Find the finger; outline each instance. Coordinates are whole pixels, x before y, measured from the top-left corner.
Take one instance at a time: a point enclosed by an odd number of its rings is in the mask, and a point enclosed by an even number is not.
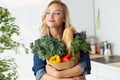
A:
[[[50,70],[56,70],[56,69],[49,65],[46,65],[46,68]]]

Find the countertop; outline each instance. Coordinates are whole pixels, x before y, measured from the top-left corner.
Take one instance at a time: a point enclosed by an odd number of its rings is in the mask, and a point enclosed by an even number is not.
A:
[[[90,54],[90,58],[93,59],[94,58],[103,57],[103,55],[97,54]]]
[[[120,62],[116,62],[112,63],[105,64],[103,65],[107,65],[115,67],[120,68]],[[90,54],[90,58],[92,59],[102,57],[104,57],[104,55],[96,54]],[[101,64],[102,64],[102,63],[101,62]]]

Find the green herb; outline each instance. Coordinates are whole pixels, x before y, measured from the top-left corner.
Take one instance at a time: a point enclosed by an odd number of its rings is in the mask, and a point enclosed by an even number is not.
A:
[[[1,7],[0,8],[0,80],[17,80],[18,78],[17,69],[16,69],[17,67],[14,58],[6,59],[5,57],[5,60],[1,54],[2,53],[4,53],[4,51],[9,50],[14,50],[17,54],[18,52],[18,48],[21,46],[24,48],[26,53],[28,53],[28,49],[24,47],[26,46],[22,43],[13,39],[13,36],[16,35],[18,36],[20,34],[19,30],[19,26],[15,24],[15,17],[12,17],[8,9]]]
[[[89,51],[90,51],[90,44],[85,41],[86,37],[85,35],[81,35],[80,33],[77,33],[73,39],[71,43],[70,54],[74,55],[78,53],[80,53],[80,51],[83,51],[85,53]]]
[[[40,59],[44,60],[47,59],[48,59],[55,54],[58,54],[60,56],[64,56],[66,54],[67,50],[63,42],[63,41],[56,39],[52,37],[46,37],[39,39],[35,41],[35,43],[32,42],[30,45],[30,47],[32,51],[32,53],[38,55]]]
[[[9,50],[14,49],[17,54],[18,47],[19,48],[21,46],[24,48],[26,53],[28,53],[28,49],[24,47],[24,44],[18,41],[15,41],[12,37],[15,35],[19,36],[18,35],[20,34],[19,29],[20,29],[18,25],[15,25],[15,17],[12,17],[9,11],[8,10],[8,9],[1,7],[0,8],[0,53],[3,53],[5,50]]]
[[[1,59],[0,57],[0,80],[17,80],[18,78],[17,69],[16,68],[17,66],[14,59],[13,58],[9,59]]]

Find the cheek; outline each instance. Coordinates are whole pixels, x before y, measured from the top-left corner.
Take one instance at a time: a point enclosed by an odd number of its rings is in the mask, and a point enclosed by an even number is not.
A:
[[[45,17],[45,21],[49,20],[48,19],[48,17]]]
[[[48,17],[47,18],[46,16],[45,21],[48,25],[49,21],[48,23]]]
[[[59,24],[63,23],[64,21],[64,19],[60,17],[61,18],[58,18],[56,19]]]

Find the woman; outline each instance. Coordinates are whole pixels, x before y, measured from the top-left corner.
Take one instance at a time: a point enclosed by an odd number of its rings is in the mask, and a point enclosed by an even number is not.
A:
[[[75,66],[70,69],[59,71],[58,71],[52,67],[47,65],[46,66],[46,61],[41,60],[37,55],[34,55],[34,64],[33,68],[32,68],[36,77],[36,80],[85,80],[85,76],[86,74],[90,74],[91,66],[90,61],[89,54],[85,54],[81,52],[81,59],[79,63]],[[40,31],[41,29],[41,37],[50,36],[54,38],[56,38],[62,40],[63,34],[64,29],[67,27],[72,27],[70,23],[69,14],[69,13],[68,9],[66,5],[60,1],[56,0],[52,0],[54,1],[50,2],[48,6],[43,15],[42,20],[42,25]]]

